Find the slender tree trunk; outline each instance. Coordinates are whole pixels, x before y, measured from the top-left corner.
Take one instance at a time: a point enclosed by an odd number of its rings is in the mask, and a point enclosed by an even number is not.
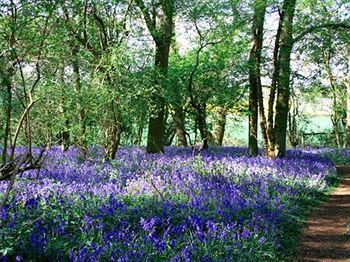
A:
[[[165,145],[167,146],[171,146],[176,135],[176,129],[174,124],[170,124],[167,129],[165,133]]]
[[[275,157],[275,143],[274,120],[274,111],[276,95],[278,77],[280,68],[279,54],[280,46],[280,41],[282,29],[282,24],[284,16],[284,10],[282,12],[279,19],[279,23],[275,40],[274,50],[273,55],[274,71],[272,76],[272,80],[269,94],[268,107],[267,128],[268,144],[269,147],[267,155],[271,157]]]
[[[214,140],[216,145],[221,146],[222,146],[223,142],[224,134],[225,133],[226,121],[227,112],[225,108],[224,107],[220,107],[218,112],[216,122],[214,128]]]
[[[202,141],[201,150],[205,150],[209,148],[208,147],[209,133],[207,129],[206,116],[206,109],[204,108],[199,108],[201,109],[197,109],[197,117],[198,129],[200,133]]]
[[[24,124],[25,124],[25,131],[24,129],[25,137],[26,141],[27,149],[30,159],[32,158],[32,132],[30,116],[30,112],[28,112],[26,116]]]
[[[253,37],[253,45],[250,52],[249,63],[249,81],[250,85],[249,96],[249,155],[258,155],[258,116],[259,84],[261,87],[260,70],[261,60],[261,56],[263,41],[263,33],[265,16],[266,4],[266,0],[262,1],[256,0],[254,3],[254,14],[252,31]]]
[[[61,131],[59,134],[59,139],[61,146],[61,150],[62,152],[66,152],[69,148],[70,142],[70,133],[69,120],[65,118],[64,123]],[[64,77],[65,73],[64,71],[64,67],[59,70],[60,75],[59,76],[60,84],[63,86],[62,91],[62,97],[64,97],[60,99],[59,108],[60,113],[64,116],[66,115],[66,109],[63,101],[65,96],[66,96],[65,91],[66,86]]]
[[[88,150],[86,140],[86,134],[85,115],[85,111],[81,103],[81,92],[82,86],[80,74],[79,64],[77,58],[77,54],[78,50],[77,48],[73,48],[73,58],[72,63],[73,71],[74,83],[73,87],[75,92],[76,98],[76,102],[77,116],[78,122],[79,136],[78,141],[80,149],[81,155],[84,159],[86,157],[87,151]]]
[[[171,116],[169,111],[167,110],[166,109],[165,119],[165,123],[164,140],[164,145],[167,146],[171,146],[176,134],[176,127],[174,121],[174,120]]]
[[[143,134],[144,125],[145,124],[141,123],[137,125],[136,137],[134,141],[134,143],[136,146],[140,146],[142,142],[142,138]]]
[[[249,155],[253,156],[258,155],[258,103],[256,86],[254,85],[250,85],[249,100],[249,132],[248,145]]]
[[[332,125],[333,125],[334,139],[335,144],[338,148],[341,147],[341,142],[339,126],[340,118],[339,118],[337,106],[338,106],[337,93],[336,87],[334,81],[334,77],[331,68],[330,62],[331,58],[330,54],[329,53],[325,59],[326,72],[327,72],[328,79],[331,90],[333,106],[333,113],[331,117]]]
[[[282,18],[282,27],[280,43],[279,61],[280,71],[279,69],[278,85],[276,107],[275,124],[276,152],[277,157],[284,157],[286,154],[286,138],[288,118],[289,107],[290,89],[290,65],[291,55],[293,44],[293,21],[295,12],[296,0],[285,0],[283,5],[283,9],[284,15]]]
[[[64,128],[62,132],[60,134],[61,146],[61,150],[62,152],[66,152],[69,148],[70,142],[69,120],[67,119],[66,119],[64,124]]]
[[[135,137],[135,139],[133,143],[134,144],[137,146],[140,146],[142,142],[142,139],[144,126],[143,124],[139,124],[138,123],[136,132]]]
[[[346,117],[345,136],[345,146],[346,148],[350,148],[350,72],[347,74],[349,74],[345,83],[347,90],[347,104]],[[350,44],[348,47],[348,68],[350,71]]]
[[[346,120],[345,137],[345,146],[346,148],[350,148],[350,80],[349,78],[347,85],[346,83],[347,91],[347,113]]]
[[[298,134],[298,125],[297,118],[299,115],[299,106],[297,98],[294,94],[291,100],[291,104],[290,111],[288,117],[289,125],[288,123],[289,129],[289,140],[292,147],[295,148],[297,147],[299,143]]]
[[[267,131],[267,123],[265,113],[264,103],[262,87],[260,80],[260,77],[259,80],[257,87],[258,93],[258,104],[259,108],[260,124],[262,134],[264,153],[265,155],[274,157],[274,155],[271,155],[272,152],[270,148],[269,147]]]
[[[292,147],[294,148],[298,145],[297,134],[297,128],[296,117],[294,113],[293,112],[289,112],[288,116],[289,124],[289,140]]]
[[[185,113],[182,107],[177,107],[174,109],[173,118],[175,123],[176,129],[176,133],[178,140],[178,141],[177,145],[180,147],[186,147],[188,146],[187,142],[185,124]]]
[[[105,159],[107,160],[112,159],[116,159],[116,154],[119,147],[120,141],[121,140],[122,128],[120,116],[118,113],[114,113],[113,119],[114,117],[113,124],[109,128],[105,128]]]
[[[3,165],[4,164],[6,163],[8,146],[10,139],[9,140],[11,129],[11,125],[12,105],[12,88],[11,77],[7,75],[3,75],[2,78],[2,85],[6,91],[4,100],[5,110],[5,118],[6,118],[4,131],[3,140],[2,161]]]
[[[339,126],[339,118],[337,112],[333,112],[335,113],[331,116],[332,126],[333,126],[334,140],[335,146],[339,148],[341,147],[341,140]]]

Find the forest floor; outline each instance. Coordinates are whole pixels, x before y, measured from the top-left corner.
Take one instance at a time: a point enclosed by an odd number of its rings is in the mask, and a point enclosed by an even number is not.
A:
[[[350,222],[350,166],[336,166],[341,175],[339,185],[329,197],[327,201],[313,212],[307,221],[306,229],[301,237],[300,244],[297,250],[298,257],[297,261],[322,261],[326,262],[337,261],[350,261],[350,239],[348,226]]]

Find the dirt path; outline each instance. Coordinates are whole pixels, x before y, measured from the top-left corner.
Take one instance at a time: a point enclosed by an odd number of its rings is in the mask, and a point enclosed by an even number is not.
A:
[[[350,218],[350,166],[337,166],[338,170],[343,174],[339,186],[329,198],[327,202],[320,207],[316,209],[314,213],[308,218],[306,230],[301,238],[297,253],[299,257],[296,261],[322,261],[326,262],[337,261],[350,261],[350,237],[346,235],[347,233],[347,224]]]

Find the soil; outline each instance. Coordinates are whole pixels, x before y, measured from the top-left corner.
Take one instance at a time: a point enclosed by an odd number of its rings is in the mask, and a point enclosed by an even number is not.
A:
[[[317,208],[310,216],[307,221],[306,228],[301,237],[297,251],[298,258],[295,261],[307,261],[305,262],[318,261],[330,262],[337,261],[350,261],[350,238],[348,226],[350,222],[350,166],[337,166],[338,171],[342,174],[339,185],[329,197],[326,203]]]

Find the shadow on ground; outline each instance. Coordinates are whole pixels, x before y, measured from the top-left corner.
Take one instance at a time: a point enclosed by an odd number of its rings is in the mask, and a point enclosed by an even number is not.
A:
[[[324,204],[315,210],[308,220],[306,229],[301,237],[299,246],[297,250],[298,257],[296,261],[350,261],[350,236],[347,235],[348,231],[348,225],[350,217],[350,166],[338,166],[337,169],[342,175],[338,188],[334,192]]]

